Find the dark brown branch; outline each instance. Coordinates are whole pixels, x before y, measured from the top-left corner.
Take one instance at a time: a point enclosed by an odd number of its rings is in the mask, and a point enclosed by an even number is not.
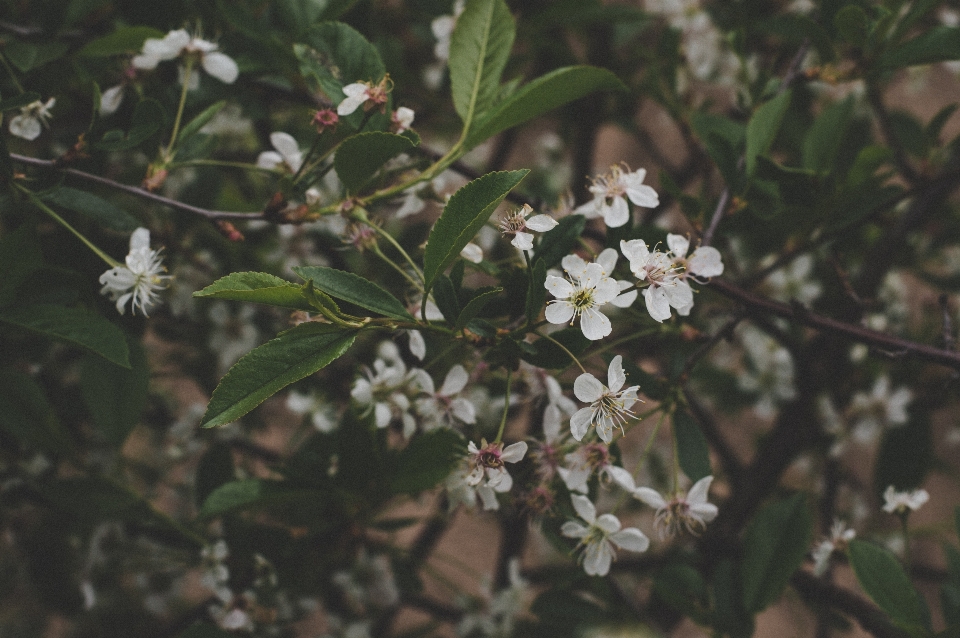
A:
[[[883,103],[883,99],[878,88],[872,84],[868,84],[867,93],[868,100],[877,119],[879,126],[888,145],[892,149],[894,163],[901,174],[908,181],[915,184],[922,178],[909,162],[906,152],[895,132],[887,111]]]
[[[781,317],[811,328],[836,334],[887,351],[897,352],[956,369],[960,369],[960,353],[910,341],[813,313],[797,305],[792,305],[772,300],[749,292],[721,279],[716,279],[711,282],[711,287],[718,292],[743,304],[749,313],[768,314]]]
[[[11,159],[20,163],[41,168],[56,170],[60,173],[86,181],[99,184],[109,188],[164,205],[174,209],[199,215],[209,219],[255,220],[264,218],[263,213],[257,213],[210,210],[194,206],[165,197],[139,187],[123,184],[110,179],[75,169],[58,167],[55,161],[36,158],[10,153]]]

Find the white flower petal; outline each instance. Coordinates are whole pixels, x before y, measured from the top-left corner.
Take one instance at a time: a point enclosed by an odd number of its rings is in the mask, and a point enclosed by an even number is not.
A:
[[[522,460],[527,451],[528,447],[527,443],[522,441],[510,445],[503,449],[501,454],[501,458],[504,462],[515,463]]]
[[[224,83],[231,84],[236,80],[239,74],[239,70],[237,64],[232,58],[221,52],[214,51],[204,54],[202,57],[201,63],[205,71],[212,76]]]
[[[638,529],[634,528],[626,528],[608,536],[610,541],[620,548],[635,552],[645,552],[649,547],[650,542],[649,538]]]
[[[284,158],[278,153],[274,151],[264,151],[259,154],[256,163],[257,167],[269,170],[275,170],[280,165],[284,163]]]
[[[588,545],[585,550],[583,564],[586,575],[602,576],[606,576],[609,571],[612,559],[612,551],[606,540],[601,540],[600,542]]]
[[[614,298],[610,303],[619,308],[626,308],[632,306],[638,295],[639,291],[635,289],[629,292],[621,294]],[[634,284],[628,281],[623,280],[619,280],[616,282],[620,291],[633,287]]]
[[[481,263],[483,260],[483,251],[481,247],[474,243],[470,242],[460,252],[461,257],[473,263]],[[420,208],[423,209],[423,204],[422,200],[419,200],[421,204]],[[400,211],[398,211],[396,216],[400,217]]]
[[[612,534],[620,530],[621,524],[618,518],[612,514],[609,513],[599,516],[594,524],[598,528],[605,532],[607,534]]]
[[[588,403],[592,403],[600,399],[603,395],[606,389],[600,381],[593,375],[589,373],[583,373],[575,380],[574,387],[574,394],[581,402]]]
[[[587,262],[578,255],[575,254],[565,255],[561,261],[561,266],[565,272],[569,274],[571,278],[579,280],[582,279],[586,272],[587,266]]]
[[[558,299],[568,299],[574,292],[574,288],[572,284],[564,278],[555,276],[548,276],[545,281],[544,286],[552,295]]]
[[[544,214],[536,215],[526,220],[525,224],[527,228],[539,232],[545,232],[550,230],[558,225],[557,221],[548,215]]]
[[[679,258],[685,257],[689,248],[689,239],[685,236],[669,233],[668,232],[666,243],[671,253],[675,256]]]
[[[106,90],[102,93],[99,112],[102,116],[107,116],[113,114],[119,107],[122,102],[124,95],[124,85],[117,85]]]
[[[443,384],[439,391],[439,395],[449,397],[462,391],[465,387],[469,379],[469,375],[462,365],[456,364],[448,371]]]
[[[712,476],[706,476],[697,481],[691,488],[687,495],[686,501],[691,505],[707,503],[708,501],[708,493],[714,477]]]
[[[596,509],[593,503],[585,496],[577,494],[573,494],[571,498],[573,506],[579,517],[586,521],[589,525],[593,525],[596,521]]]
[[[514,238],[511,242],[511,244],[520,250],[533,250],[533,234],[522,232],[517,232]]]
[[[467,424],[472,424],[476,423],[476,408],[470,401],[462,397],[451,400],[451,413],[459,420]]]
[[[9,130],[12,135],[31,141],[39,137],[42,131],[41,123],[37,118],[30,115],[21,114],[11,118],[9,125]]]
[[[701,246],[695,250],[688,260],[688,264],[689,272],[695,275],[705,277],[712,277],[721,275],[724,271],[724,267],[721,256],[718,250],[712,247],[708,247]]]
[[[658,195],[654,189],[647,185],[639,185],[639,186],[628,188],[626,192],[628,197],[635,205],[647,208],[655,208],[660,205]]]
[[[561,532],[563,536],[574,538],[582,538],[586,536],[589,531],[589,528],[575,521],[566,521],[561,527]]]
[[[670,318],[670,305],[666,293],[662,287],[647,287],[643,292],[645,300],[646,308],[653,319],[660,322]]]
[[[667,504],[663,496],[651,488],[645,487],[640,487],[633,493],[633,497],[643,502],[649,506],[658,510],[666,508]]]
[[[612,331],[612,326],[610,320],[601,312],[595,308],[590,308],[583,311],[581,315],[581,328],[582,332],[586,338],[593,341],[601,339],[609,335]]]
[[[645,263],[649,253],[648,247],[643,240],[636,239],[628,241],[621,240],[621,252],[628,260],[631,264],[631,268],[634,269],[634,262]]]
[[[420,331],[416,330],[408,330],[407,333],[409,337],[409,347],[410,351],[418,360],[423,361],[426,354],[426,346],[425,341]]]
[[[553,324],[564,324],[570,321],[574,315],[574,308],[572,304],[561,299],[560,301],[554,301],[548,304],[545,311],[545,317],[547,321]]]
[[[622,366],[622,356],[617,354],[611,361],[608,367],[608,387],[610,392],[614,393],[618,392],[623,386],[626,380],[626,376]]]
[[[607,226],[613,228],[625,225],[629,220],[629,208],[625,199],[620,196],[614,197],[611,205],[604,205],[602,211],[602,215]]]
[[[636,487],[632,476],[629,471],[621,467],[614,465],[610,465],[605,468],[606,471],[614,482],[623,489],[631,493],[635,491]]]
[[[578,441],[582,440],[590,426],[592,417],[592,410],[589,408],[582,408],[575,413],[570,419],[571,433],[574,438]]]

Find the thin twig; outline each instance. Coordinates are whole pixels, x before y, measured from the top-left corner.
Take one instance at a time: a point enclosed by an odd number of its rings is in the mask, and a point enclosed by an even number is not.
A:
[[[174,209],[199,215],[209,219],[226,219],[249,220],[264,219],[263,213],[251,212],[215,211],[194,206],[166,197],[154,193],[139,187],[123,184],[110,179],[75,169],[59,167],[54,160],[44,160],[11,153],[11,159],[20,163],[40,168],[51,169],[72,177],[97,184],[144,199],[156,202]]]

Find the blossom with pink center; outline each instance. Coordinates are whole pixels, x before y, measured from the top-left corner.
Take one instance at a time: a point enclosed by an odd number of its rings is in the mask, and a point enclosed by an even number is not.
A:
[[[708,492],[714,476],[708,476],[699,480],[692,486],[687,495],[675,494],[669,502],[661,494],[650,488],[642,487],[634,491],[633,497],[656,509],[655,520],[661,539],[676,535],[683,530],[693,535],[698,535],[704,531],[707,523],[713,520],[718,514],[718,507],[708,502]]]
[[[617,165],[613,165],[607,174],[595,178],[589,190],[594,195],[594,199],[579,207],[574,211],[589,218],[602,217],[608,227],[621,227],[629,221],[629,210],[627,198],[635,205],[653,209],[660,204],[658,195],[654,189],[643,183],[646,173],[645,168],[632,172]]]
[[[499,227],[503,235],[513,235],[512,245],[521,250],[533,250],[533,235],[526,231],[530,230],[540,232],[545,232],[557,226],[558,222],[548,215],[541,214],[528,217],[533,211],[529,204],[524,204],[522,208],[518,209],[502,218],[499,223]]]
[[[383,111],[387,102],[389,92],[393,86],[388,74],[376,84],[369,82],[361,82],[351,83],[341,88],[346,97],[337,105],[337,114],[342,117],[354,113],[361,104],[366,112],[378,107]]]
[[[671,317],[670,307],[683,309],[688,313],[693,304],[693,293],[688,283],[679,276],[678,268],[668,254],[658,251],[650,251],[644,241],[638,240],[621,241],[621,251],[629,261],[631,270],[638,279],[649,284],[643,291],[647,310],[652,318],[659,322]]]
[[[480,449],[471,441],[468,446],[468,460],[473,468],[466,480],[469,485],[477,486],[483,483],[493,488],[503,487],[503,491],[509,490],[512,485],[512,479],[505,467],[505,463],[515,463],[521,460],[526,453],[528,447],[526,442],[517,442],[504,448],[502,442],[487,443],[486,440],[482,440]]]
[[[590,405],[577,411],[570,419],[571,431],[574,438],[578,441],[582,440],[591,425],[595,425],[600,438],[607,443],[612,442],[612,434],[614,426],[620,426],[634,416],[630,408],[636,403],[639,386],[633,386],[623,389],[626,379],[626,375],[622,367],[622,356],[616,355],[608,366],[608,386],[603,384],[590,373],[583,373],[575,380],[574,392],[579,400]]]
[[[394,111],[391,117],[391,123],[393,132],[399,134],[404,132],[411,128],[415,117],[415,112],[411,109],[407,107],[400,107]]]
[[[565,522],[560,529],[564,536],[580,539],[577,547],[584,549],[580,560],[587,575],[604,576],[608,574],[615,552],[614,547],[636,552],[646,551],[649,546],[649,538],[636,528],[622,528],[619,519],[612,514],[604,514],[598,517],[595,506],[586,496],[575,494],[571,497],[574,508],[579,516],[586,524],[573,520]]]

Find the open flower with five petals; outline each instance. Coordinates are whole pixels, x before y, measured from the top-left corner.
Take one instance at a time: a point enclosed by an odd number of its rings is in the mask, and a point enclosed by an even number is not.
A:
[[[615,552],[614,547],[636,552],[646,551],[649,546],[649,538],[636,528],[621,529],[621,524],[618,518],[612,514],[604,514],[598,517],[595,506],[586,496],[575,494],[571,497],[574,508],[579,516],[586,524],[573,520],[565,522],[560,529],[564,536],[580,539],[578,546],[583,548],[582,563],[587,575],[605,576],[609,571]]]
[[[608,227],[619,227],[625,225],[629,219],[629,209],[626,198],[636,205],[652,209],[659,205],[658,195],[653,188],[643,183],[646,173],[645,168],[632,172],[617,165],[613,165],[607,174],[595,178],[589,190],[594,195],[594,199],[579,207],[574,211],[589,218],[602,217]]]
[[[678,278],[682,281],[691,280],[701,283],[705,283],[704,279],[708,279],[722,274],[724,270],[721,255],[717,249],[707,246],[701,246],[697,248],[687,257],[690,243],[689,238],[675,234],[667,234],[667,243]],[[678,314],[682,316],[688,316],[693,304],[692,294],[689,306],[677,307]]]
[[[610,320],[598,309],[619,296],[620,289],[616,281],[605,275],[603,267],[595,262],[586,265],[582,272],[569,274],[569,279],[551,275],[547,277],[544,285],[556,298],[549,303],[545,312],[546,319],[553,324],[573,323],[578,316],[581,318],[581,328],[585,337],[590,340],[598,340],[610,334],[612,330]]]
[[[162,263],[159,250],[151,250],[149,229],[141,227],[134,231],[130,239],[130,251],[125,259],[125,265],[119,265],[107,271],[100,276],[99,281],[103,286],[100,293],[109,295],[116,305],[118,311],[123,314],[128,300],[135,315],[138,308],[145,317],[151,307],[159,301],[158,291],[166,287],[170,276],[163,274],[166,270]]]
[[[578,441],[582,440],[591,425],[595,425],[599,436],[606,443],[611,442],[613,426],[620,426],[634,416],[630,408],[636,403],[639,386],[633,386],[623,389],[627,377],[622,366],[622,356],[618,355],[611,360],[608,370],[608,386],[603,384],[591,373],[583,373],[574,382],[574,393],[580,401],[591,405],[577,411],[570,419],[572,436]]]
[[[428,374],[420,377],[422,389],[428,396],[416,399],[416,411],[423,419],[423,429],[430,430],[439,427],[452,425],[454,418],[466,424],[472,424],[476,422],[476,407],[467,399],[458,395],[463,391],[469,381],[469,375],[462,365],[456,364],[448,372],[440,389],[435,391],[432,379]]]
[[[676,494],[668,501],[660,494],[651,488],[645,487],[638,488],[632,495],[637,499],[656,509],[655,520],[661,539],[675,535],[683,530],[696,536],[704,531],[707,523],[713,520],[718,514],[718,507],[708,502],[708,492],[714,476],[707,476],[697,481],[686,495]]]
[[[20,114],[13,117],[9,123],[9,130],[12,135],[31,141],[37,138],[41,134],[43,126],[49,126],[47,121],[51,116],[50,109],[54,106],[56,99],[51,97],[45,104],[38,100],[20,108]]]
[[[501,218],[498,225],[503,235],[514,235],[511,244],[521,250],[533,250],[533,235],[526,231],[530,230],[540,232],[545,232],[557,226],[558,222],[548,215],[541,214],[528,217],[533,211],[529,204],[524,204],[521,208]]]
[[[638,279],[648,284],[643,293],[647,309],[652,318],[659,322],[670,318],[670,307],[688,312],[693,305],[693,293],[688,283],[680,277],[678,269],[670,255],[656,250],[650,251],[644,241],[638,239],[627,241],[621,241],[621,252],[629,259],[631,271]]]

